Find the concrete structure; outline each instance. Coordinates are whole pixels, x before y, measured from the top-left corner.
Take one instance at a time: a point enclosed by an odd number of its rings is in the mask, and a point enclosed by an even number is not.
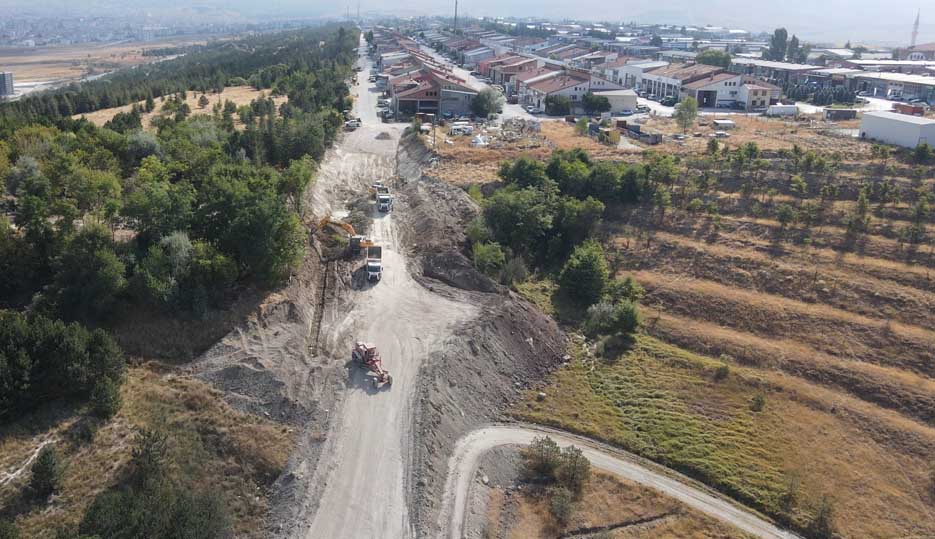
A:
[[[488,47],[484,46],[462,52],[462,66],[467,69],[471,69],[475,67],[479,61],[489,58],[494,57],[494,50]]]
[[[935,120],[891,112],[868,112],[863,114],[860,130],[860,138],[911,148],[914,148],[922,143],[935,144]]]
[[[874,73],[866,72],[848,76],[851,80],[851,89],[855,91],[865,91],[874,96],[883,97],[894,97],[906,100],[913,99],[922,99],[929,103],[935,103],[935,77],[900,73]]]
[[[788,82],[799,83],[804,82],[807,74],[817,68],[811,65],[772,61],[748,58],[733,58],[728,71],[735,73],[754,76],[770,82],[781,84]]]
[[[742,107],[741,88],[743,84],[743,76],[731,73],[719,73],[685,84],[682,89],[683,95],[694,97],[697,101],[700,108],[738,108]]]
[[[648,71],[642,75],[641,89],[661,97],[669,96],[680,99],[684,85],[709,77],[724,71],[720,67],[701,64],[672,64],[668,66]]]
[[[935,42],[932,43],[920,44],[898,51],[899,59],[904,60],[935,60]]]
[[[422,68],[390,79],[387,86],[392,100],[394,112],[398,115],[408,116],[418,113],[432,113],[440,115],[456,116],[470,114],[470,105],[477,92],[468,86],[465,81],[449,74],[436,71],[427,67]]]
[[[14,96],[14,77],[12,72],[0,72],[0,96]]]
[[[631,61],[618,69],[620,81],[615,81],[628,88],[644,89],[643,80],[643,75],[648,72],[654,69],[663,68],[670,64],[665,61],[644,60],[640,61]]]
[[[625,111],[635,111],[637,104],[637,96],[636,92],[630,89],[620,89],[622,90],[595,91],[593,95],[606,97],[610,103],[611,107],[610,113],[617,113]]]

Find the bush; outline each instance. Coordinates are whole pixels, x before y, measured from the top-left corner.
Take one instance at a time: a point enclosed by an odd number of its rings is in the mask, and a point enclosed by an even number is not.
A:
[[[927,143],[920,143],[913,151],[913,159],[916,163],[920,163],[920,164],[929,162],[933,157],[933,148]]]
[[[566,488],[562,487],[558,487],[551,490],[549,506],[552,514],[561,525],[566,525],[570,520],[574,513],[575,507],[573,493]]]
[[[614,330],[616,320],[615,316],[616,314],[614,305],[609,302],[603,301],[590,306],[587,310],[584,326],[585,332],[592,336],[609,334]]]
[[[835,534],[835,529],[833,521],[833,516],[834,510],[832,501],[826,497],[822,497],[818,504],[815,511],[810,520],[806,529],[808,536],[814,539],[832,539]]]
[[[766,403],[766,399],[765,395],[761,393],[756,393],[752,399],[750,407],[752,411],[757,412],[761,412],[765,407]]]
[[[614,304],[625,300],[635,303],[639,302],[645,294],[645,290],[633,277],[629,275],[622,280],[616,279],[610,282],[607,287],[607,295]]]
[[[562,270],[559,281],[562,289],[573,300],[583,306],[589,306],[600,300],[607,285],[609,273],[603,250],[597,242],[589,240],[575,248]]]
[[[549,437],[545,436],[535,438],[529,445],[521,450],[522,466],[521,470],[522,476],[528,480],[539,480],[552,481],[555,477],[555,472],[562,462],[562,453],[556,442]]]
[[[629,335],[635,332],[638,328],[641,322],[641,318],[638,306],[629,300],[625,300],[616,305],[614,313],[615,324],[617,333],[623,335]]]
[[[585,457],[580,449],[572,445],[567,447],[562,451],[560,464],[556,471],[556,478],[561,485],[569,490],[577,496],[581,493],[583,487],[590,478],[590,461]]]
[[[485,88],[474,97],[471,104],[471,111],[476,117],[486,118],[491,114],[502,112],[503,105],[505,100],[502,94],[492,88]]]
[[[63,471],[63,466],[60,461],[57,451],[50,445],[46,445],[41,451],[31,467],[31,476],[30,487],[37,497],[45,499],[60,488]]]
[[[505,255],[502,249],[498,243],[494,242],[490,243],[474,243],[473,248],[473,258],[475,266],[478,270],[489,276],[494,277],[498,276],[500,271],[505,263]]]
[[[721,381],[727,378],[729,374],[730,370],[729,366],[726,364],[722,364],[716,368],[714,375],[714,379],[717,381]]]
[[[103,419],[109,419],[116,415],[122,405],[122,399],[120,393],[120,386],[111,379],[104,378],[97,382],[92,390],[91,396],[92,410],[95,415]]]
[[[572,102],[568,97],[559,95],[551,95],[545,98],[545,111],[547,115],[554,116],[562,116],[570,114]]]
[[[517,256],[508,259],[501,272],[501,283],[507,286],[511,286],[517,283],[521,283],[527,280],[529,273],[525,263],[522,257]]]
[[[468,238],[472,244],[490,241],[491,233],[482,216],[479,216],[472,220],[468,225],[466,233]]]
[[[13,523],[6,520],[0,520],[0,539],[19,539],[20,535],[17,527]]]

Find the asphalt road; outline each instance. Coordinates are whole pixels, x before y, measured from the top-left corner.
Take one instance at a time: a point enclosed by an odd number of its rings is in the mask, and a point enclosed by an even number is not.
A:
[[[797,535],[779,528],[762,518],[728,500],[717,495],[672,472],[664,472],[642,464],[637,457],[580,437],[549,429],[517,425],[497,425],[477,429],[460,439],[450,460],[437,538],[461,539],[470,488],[474,482],[480,457],[486,452],[498,446],[528,444],[537,436],[549,435],[561,446],[574,445],[580,448],[593,466],[656,490],[674,498],[694,509],[761,539],[800,539]]]

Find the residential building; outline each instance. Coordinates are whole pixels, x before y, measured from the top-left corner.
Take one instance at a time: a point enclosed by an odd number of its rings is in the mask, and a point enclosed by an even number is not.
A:
[[[650,70],[642,74],[641,89],[658,96],[671,96],[677,99],[681,97],[682,89],[685,85],[699,80],[708,78],[723,71],[721,67],[702,64],[671,64],[665,67]]]
[[[860,138],[911,148],[915,147],[922,143],[935,144],[935,120],[892,112],[884,112],[867,112],[863,114],[860,130]]]
[[[14,77],[12,72],[0,72],[0,96],[14,96]]]

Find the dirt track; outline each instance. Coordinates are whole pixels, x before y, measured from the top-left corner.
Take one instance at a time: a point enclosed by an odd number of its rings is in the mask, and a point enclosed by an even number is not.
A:
[[[499,446],[528,444],[537,436],[547,435],[563,446],[573,444],[580,448],[593,466],[655,489],[678,500],[699,511],[763,539],[797,539],[797,535],[780,529],[765,520],[706,490],[692,485],[688,479],[680,479],[669,473],[662,473],[640,464],[634,456],[593,442],[583,438],[549,429],[518,425],[498,425],[478,429],[460,439],[451,458],[442,509],[439,519],[437,537],[442,538],[461,539],[469,491],[476,474],[479,459],[486,452]]]

